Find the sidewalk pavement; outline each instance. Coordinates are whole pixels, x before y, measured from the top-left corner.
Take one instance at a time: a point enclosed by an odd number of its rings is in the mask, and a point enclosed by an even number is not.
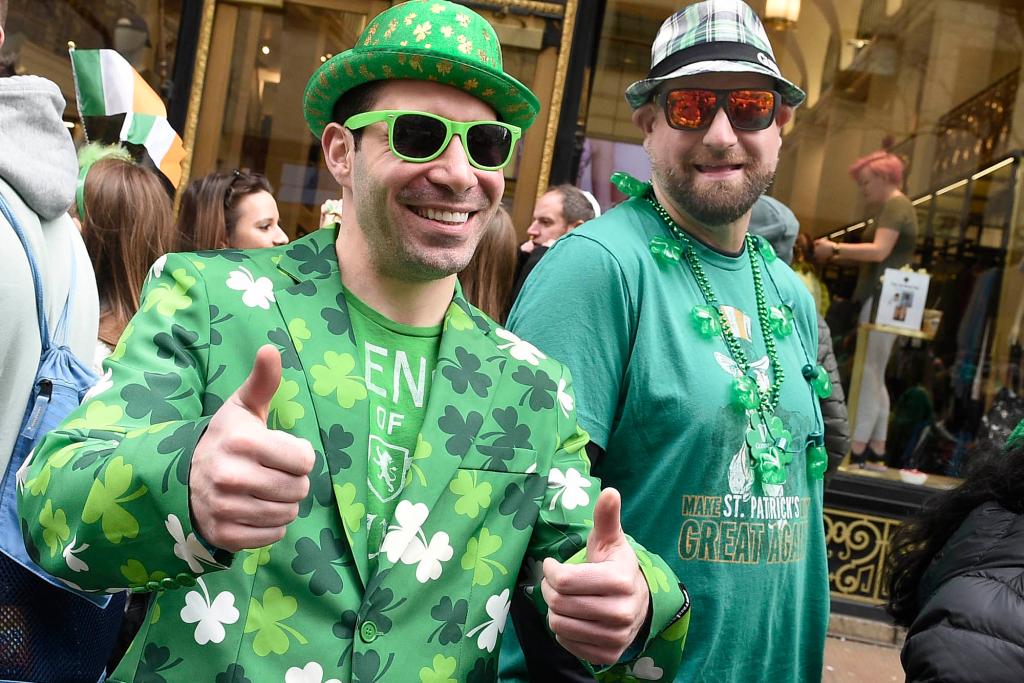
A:
[[[825,667],[822,679],[823,683],[901,683],[906,679],[899,659],[900,648],[890,645],[875,645],[848,639],[844,637],[829,636],[826,641],[825,658]]]

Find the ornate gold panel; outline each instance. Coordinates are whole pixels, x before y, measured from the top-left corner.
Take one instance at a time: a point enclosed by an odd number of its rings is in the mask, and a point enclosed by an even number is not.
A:
[[[884,583],[884,567],[891,537],[901,522],[897,519],[873,516],[860,513],[832,508],[824,508],[824,516],[830,588],[833,597],[875,605],[882,605],[888,598]]]

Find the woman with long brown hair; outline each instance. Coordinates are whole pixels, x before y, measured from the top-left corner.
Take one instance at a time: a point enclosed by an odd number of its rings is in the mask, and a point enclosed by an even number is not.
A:
[[[270,182],[261,174],[235,170],[230,173],[213,173],[193,181],[182,196],[177,225],[181,238],[180,251],[194,251],[227,248],[244,249],[278,246],[289,243],[288,235],[279,226],[279,213]]]
[[[504,324],[511,306],[511,296],[517,258],[518,242],[510,215],[503,207],[499,206],[483,234],[471,261],[458,276],[466,299],[500,324]]]
[[[129,321],[139,307],[143,282],[151,265],[167,252],[174,250],[177,240],[172,218],[171,201],[159,178],[151,171],[121,158],[103,158],[89,167],[84,180],[81,222],[83,238],[95,271],[100,302],[100,324],[95,364],[98,368],[102,361],[113,349]]]

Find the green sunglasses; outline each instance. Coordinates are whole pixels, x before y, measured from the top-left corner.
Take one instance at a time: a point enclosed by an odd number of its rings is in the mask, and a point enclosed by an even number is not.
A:
[[[508,165],[512,158],[516,143],[521,135],[521,128],[510,124],[494,121],[480,121],[458,122],[430,113],[406,110],[381,110],[357,114],[347,119],[343,125],[353,131],[381,121],[387,121],[389,146],[394,155],[407,162],[422,163],[434,160],[444,152],[454,135],[460,136],[470,164],[478,169],[490,171],[498,170]]]

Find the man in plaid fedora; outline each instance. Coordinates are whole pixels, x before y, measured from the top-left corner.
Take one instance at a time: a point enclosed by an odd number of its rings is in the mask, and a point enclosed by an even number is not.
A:
[[[686,595],[666,564],[627,539],[619,524],[619,497],[590,476],[569,375],[562,366],[467,304],[456,283],[500,199],[516,140],[539,112],[535,95],[503,70],[497,36],[481,15],[446,0],[416,0],[389,8],[369,22],[355,47],[329,60],[311,78],[304,97],[306,120],[321,140],[328,169],[339,183],[345,207],[339,226],[322,229],[290,245],[270,249],[174,254],[154,264],[141,306],[90,399],[41,445],[19,486],[27,546],[44,568],[86,590],[128,589],[156,594],[149,619],[112,681],[494,681],[511,591],[522,566],[537,579],[531,594],[563,647],[616,680],[652,669],[675,675],[688,623]]]
[[[527,281],[510,316],[510,328],[568,364],[575,378],[580,422],[591,436],[590,455],[601,481],[623,492],[623,523],[639,540],[668,559],[691,593],[695,615],[678,681],[810,681],[821,677],[829,597],[822,516],[823,430],[818,398],[831,389],[816,364],[817,331],[814,305],[806,289],[765,240],[747,235],[752,206],[773,180],[783,131],[805,94],[782,75],[756,12],[739,0],[710,0],[688,6],[665,21],[654,40],[650,73],[625,91],[653,169],[651,184],[620,175],[612,177],[631,199],[558,240]],[[529,664],[551,662],[524,612],[511,608]],[[515,654],[502,657],[502,679],[523,681],[526,669]],[[558,307],[548,304],[557,291]]]

